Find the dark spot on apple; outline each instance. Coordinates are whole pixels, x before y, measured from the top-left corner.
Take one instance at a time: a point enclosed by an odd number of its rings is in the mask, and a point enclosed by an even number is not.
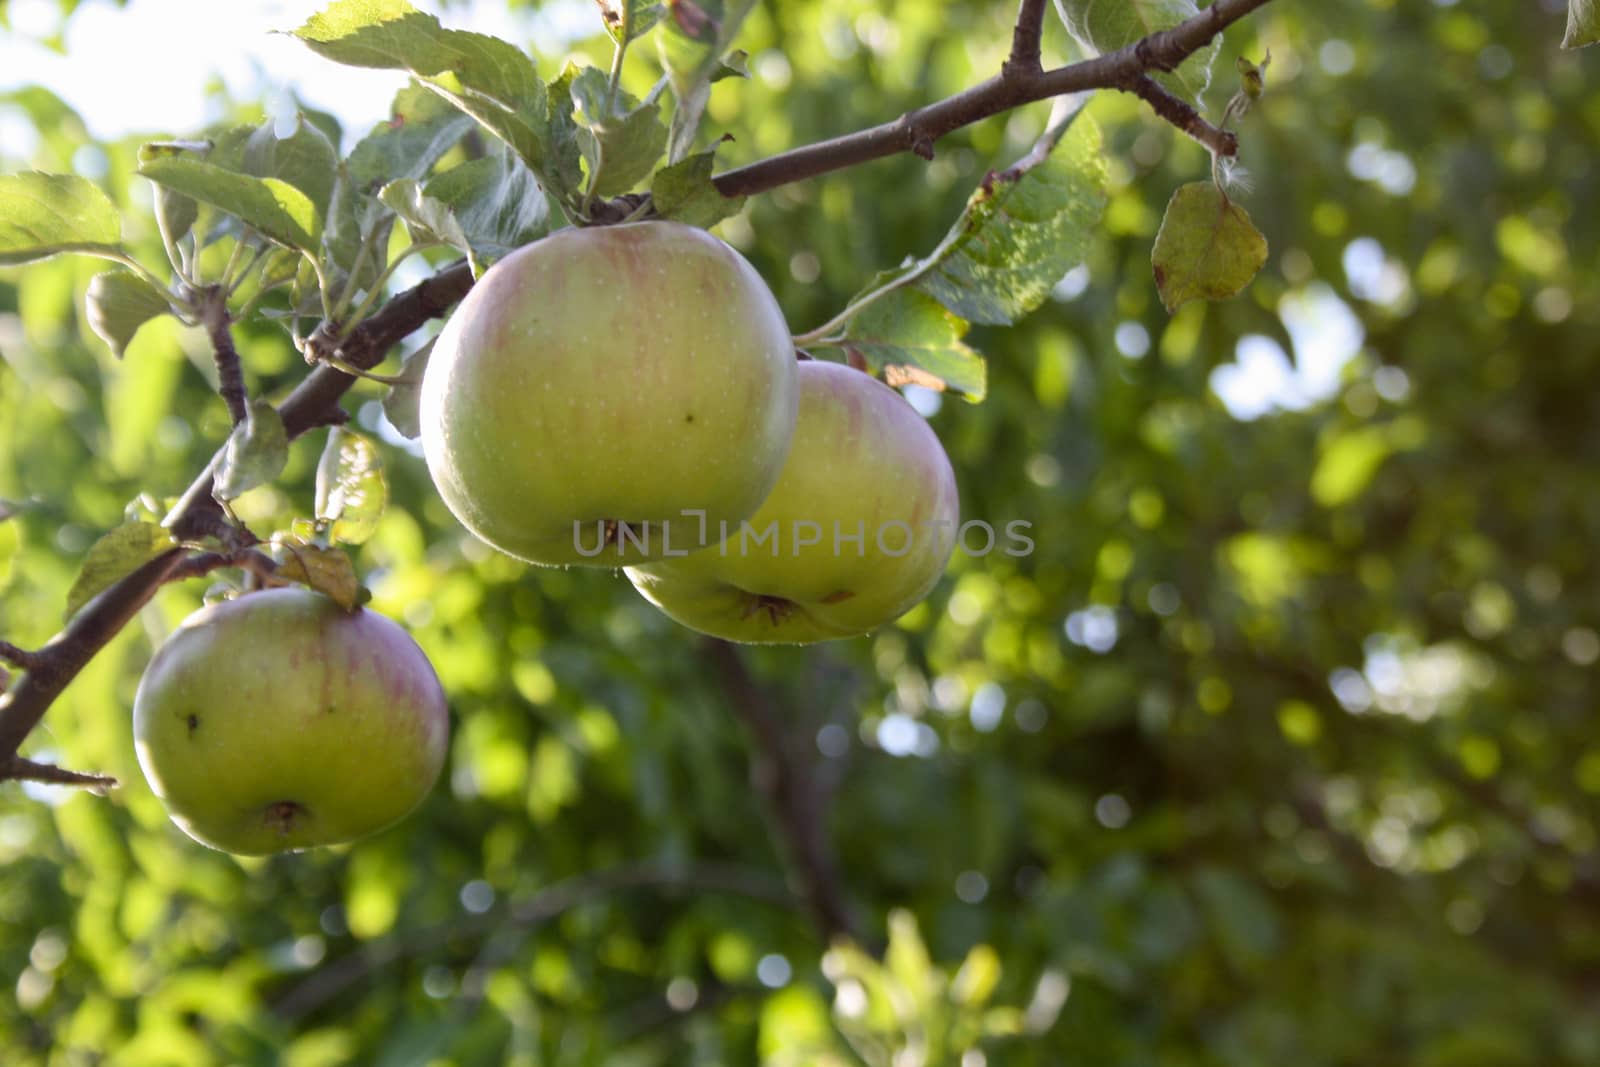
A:
[[[694,423],[694,416],[691,412],[685,415],[685,423]]]
[[[281,835],[288,835],[309,818],[309,812],[297,802],[284,800],[267,805],[263,812],[264,821],[268,827],[274,829]]]
[[[193,736],[199,726],[200,720],[198,715],[191,712],[186,716],[186,724],[189,735]]]
[[[850,590],[842,589],[834,592],[823,598],[821,602],[828,605],[839,604],[852,598],[856,594]]]

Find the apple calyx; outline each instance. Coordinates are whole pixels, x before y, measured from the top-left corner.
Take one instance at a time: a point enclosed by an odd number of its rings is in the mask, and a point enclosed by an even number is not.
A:
[[[310,814],[303,806],[294,801],[285,800],[269,804],[264,810],[264,823],[281,836],[287,836],[298,828],[299,824],[309,820]]]
[[[746,602],[741,618],[747,619],[758,614],[764,614],[772,625],[777,626],[800,608],[795,602],[786,598],[761,594],[746,594]]]

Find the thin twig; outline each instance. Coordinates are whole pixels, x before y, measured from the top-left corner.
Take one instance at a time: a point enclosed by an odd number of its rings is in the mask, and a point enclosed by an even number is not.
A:
[[[1159,116],[1207,148],[1214,156],[1232,158],[1238,154],[1238,140],[1236,134],[1213,125],[1204,119],[1192,105],[1168,90],[1148,75],[1140,74],[1131,78],[1119,88],[1137,95],[1148,103]]]
[[[777,707],[774,697],[753,677],[736,647],[724,641],[707,641],[704,654],[717,673],[730,707],[747,729],[755,750],[751,768],[752,783],[767,799],[801,883],[802,894],[824,939],[846,937],[859,943],[866,943],[860,924],[848,901],[827,833],[822,798],[810,772],[809,761],[796,749],[784,724],[793,718]]]
[[[102,791],[117,787],[117,778],[98,774],[73,771],[53,765],[40,763],[13,755],[0,766],[0,780],[20,780],[41,782],[51,784],[80,786]]]
[[[25,650],[9,642],[0,641],[0,660],[22,670],[33,669],[39,661],[39,653]]]
[[[1038,100],[1093,89],[1118,88],[1135,75],[1174,69],[1233,23],[1272,0],[1219,0],[1183,23],[1109,54],[1035,74],[1000,74],[972,88],[869,129],[795,149],[718,175],[712,181],[726,197],[747,195],[904,152],[931,157],[934,141],[955,130]]]
[[[0,760],[10,760],[52,702],[88,662],[137,613],[185,557],[187,551],[175,548],[159,555],[104,591],[75,615],[68,625],[36,653],[34,663],[0,699]]]
[[[248,398],[240,359],[231,333],[231,322],[226,303],[226,292],[220,284],[207,289],[201,298],[201,320],[211,340],[218,377],[218,392],[227,405],[233,423],[236,427],[246,421],[248,410]]]
[[[1013,34],[1013,43],[1011,51],[1002,68],[1002,77],[1013,77],[1033,75],[1041,71],[1042,24],[1045,11],[1045,0],[1021,0]]]

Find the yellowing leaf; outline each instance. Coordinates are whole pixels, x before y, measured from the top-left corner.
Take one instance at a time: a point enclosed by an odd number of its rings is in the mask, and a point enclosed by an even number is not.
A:
[[[355,545],[365,542],[375,530],[387,502],[388,490],[380,454],[367,438],[335,426],[329,432],[328,440],[316,471],[316,517],[320,522],[332,524],[329,533],[332,541]]]
[[[283,557],[276,573],[279,578],[304,585],[331,598],[347,611],[354,611],[362,603],[362,590],[349,557],[342,550],[316,546],[291,538],[281,543]]]
[[[1227,198],[1211,181],[1188,183],[1177,190],[1170,201],[1153,249],[1152,262],[1157,286],[1169,313],[1193,299],[1222,300],[1238,294],[1258,273],[1267,260],[1267,239],[1256,229],[1245,210]]]
[[[170,534],[157,524],[143,522],[133,522],[119,526],[101,537],[91,546],[78,575],[68,594],[65,617],[70,619],[94,597],[119,580],[174,546]]]

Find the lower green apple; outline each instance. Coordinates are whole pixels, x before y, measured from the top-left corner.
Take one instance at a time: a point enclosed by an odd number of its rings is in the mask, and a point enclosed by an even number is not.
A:
[[[348,612],[320,593],[294,586],[252,593],[204,608],[187,618],[151,659],[135,697],[134,730],[139,765],[176,824],[198,842],[235,854],[258,855],[347,842],[380,830],[405,816],[424,799],[439,775],[447,751],[448,719],[444,693],[427,657],[400,625],[367,609]]]
[[[799,412],[792,448],[774,489],[750,520],[728,529],[720,545],[626,570],[636,589],[673,619],[703,633],[744,643],[805,643],[861,635],[898,617],[925,597],[945,570],[958,530],[958,496],[952,467],[935,433],[900,394],[866,374],[839,364],[808,361],[799,363]]]

